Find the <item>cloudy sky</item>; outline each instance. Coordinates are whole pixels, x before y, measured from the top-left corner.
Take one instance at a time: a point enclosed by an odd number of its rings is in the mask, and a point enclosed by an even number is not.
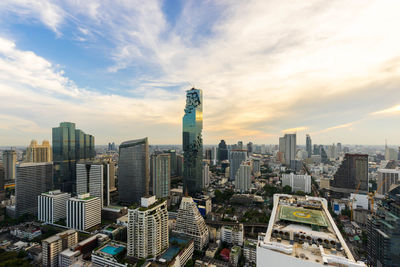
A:
[[[232,1],[166,0],[162,1],[106,0],[1,0],[0,6],[0,145],[26,145],[33,139],[51,139],[51,128],[63,121],[75,122],[78,128],[95,135],[97,144],[103,144],[148,136],[151,144],[181,144],[181,124],[185,102],[185,91],[193,85],[204,90],[204,125],[203,134],[205,144],[216,144],[221,139],[232,142],[277,143],[277,138],[285,133],[298,132],[298,144],[305,144],[305,134],[310,133],[314,143],[383,144],[386,137],[389,144],[400,144],[400,15],[400,1],[319,0],[297,1],[272,0]]]

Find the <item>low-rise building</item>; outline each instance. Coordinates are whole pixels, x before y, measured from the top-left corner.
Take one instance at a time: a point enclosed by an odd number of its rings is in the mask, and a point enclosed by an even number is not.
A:
[[[169,244],[170,244],[168,250],[159,257],[156,262],[156,266],[182,267],[185,266],[188,261],[192,258],[194,250],[194,241],[187,238],[181,235],[174,235],[170,237]]]
[[[249,239],[244,241],[243,254],[246,260],[252,263],[256,263],[256,257],[257,241],[249,240]]]
[[[80,251],[79,250],[75,251],[69,248],[60,253],[58,259],[58,267],[68,267],[74,264],[80,260],[82,259],[82,255]]]
[[[235,267],[238,266],[239,262],[239,259],[241,255],[241,247],[237,246],[233,246],[230,253],[229,257],[229,261],[231,265]]]
[[[222,226],[221,229],[221,241],[226,243],[231,244],[242,246],[243,245],[244,235],[244,229],[243,224],[238,224],[240,225],[230,226]]]
[[[120,254],[123,254],[126,249],[127,248],[123,245],[118,243],[113,242],[109,242],[104,245],[93,251],[91,258],[94,265],[94,266],[103,267],[107,267],[111,266],[116,267],[126,267],[129,265],[126,263],[122,262],[118,260]]]
[[[67,230],[62,232],[43,240],[42,242],[43,258],[42,262],[44,267],[58,267],[58,257],[61,252],[66,249],[76,244],[78,240],[78,233],[74,230]]]

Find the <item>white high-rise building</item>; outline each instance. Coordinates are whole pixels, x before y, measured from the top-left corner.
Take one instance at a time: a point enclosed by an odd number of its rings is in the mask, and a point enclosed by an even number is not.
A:
[[[194,240],[194,245],[196,250],[201,250],[208,244],[209,240],[209,230],[195,203],[191,197],[182,197],[182,199],[178,213],[175,230],[172,232],[179,234],[181,234],[189,238]]]
[[[289,174],[283,174],[281,179],[282,181],[282,186],[284,186],[288,185],[292,188],[292,192],[302,191],[306,193],[311,193],[311,176],[309,175],[298,175],[291,173]]]
[[[84,162],[76,163],[76,191],[78,195],[81,194],[90,193],[91,196],[95,196],[100,198],[102,207],[109,206],[111,201],[110,192],[115,190],[115,169],[114,162],[110,161],[88,161]]]
[[[332,266],[365,267],[365,263],[355,260],[345,241],[328,210],[326,199],[316,197],[304,196],[306,197],[283,194],[275,194],[273,208],[267,231],[265,235],[259,235],[257,247],[257,266],[265,266],[267,262],[269,266],[289,267],[294,266],[314,267],[326,265]]]
[[[169,244],[168,219],[167,203],[166,200],[162,199],[157,200],[155,196],[149,197],[141,197],[141,206],[134,209],[132,208],[128,208],[128,226],[127,255],[133,257],[143,259],[149,256],[156,257],[162,253],[168,248]]]
[[[67,206],[66,210],[67,212],[66,217],[66,221],[67,227],[79,230],[85,231],[101,223],[101,201],[99,197],[92,196],[88,193],[86,194],[79,195],[76,197],[70,198],[67,202]]]
[[[101,201],[101,205],[103,208],[103,178],[104,172],[102,163],[77,163],[76,166],[76,193],[79,195],[90,193],[91,196],[98,197]]]
[[[42,240],[42,261],[43,267],[59,267],[58,257],[60,253],[64,250],[77,244],[78,242],[78,235],[77,231],[73,230],[67,230],[57,234],[46,239]]]
[[[71,194],[63,192],[59,190],[53,190],[55,191],[50,191],[42,194],[38,196],[38,220],[49,223],[54,223],[61,219],[66,218],[66,203],[69,198],[71,198]]]
[[[243,150],[236,149],[232,150],[231,150],[229,154],[230,172],[230,180],[233,181],[235,180],[235,176],[242,162],[247,160],[247,150]]]
[[[240,166],[235,176],[235,188],[236,190],[241,192],[242,193],[247,192],[250,190],[251,180],[251,165],[250,161],[244,161]]]
[[[208,188],[210,184],[210,174],[209,167],[208,163],[203,161],[203,184],[204,188]]]

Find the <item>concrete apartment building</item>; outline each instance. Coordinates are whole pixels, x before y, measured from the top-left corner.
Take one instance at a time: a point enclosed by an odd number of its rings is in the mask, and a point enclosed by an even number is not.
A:
[[[101,223],[101,202],[100,198],[92,196],[88,193],[86,194],[78,195],[77,197],[73,197],[68,200],[66,210],[67,212],[66,217],[66,221],[67,227],[83,231],[85,231]]]
[[[128,226],[127,255],[133,257],[142,259],[151,256],[155,257],[161,254],[168,248],[169,244],[168,219],[167,201],[163,199],[158,199],[158,201],[155,196],[149,197],[141,197],[141,205],[136,207],[132,207],[128,209]]]
[[[66,249],[78,243],[78,235],[77,231],[73,230],[69,230],[62,232],[43,240],[42,243],[42,252],[43,254],[42,259],[43,267],[55,267],[59,266],[58,261],[58,257],[61,252]]]
[[[173,232],[177,234],[181,234],[189,238],[194,240],[194,244],[195,250],[202,250],[208,244],[209,240],[209,230],[194,201],[191,197],[183,197],[179,208],[177,217],[175,230]]]
[[[38,220],[44,222],[50,223],[54,223],[61,219],[66,218],[66,204],[68,199],[72,197],[70,193],[64,193],[59,190],[53,190],[55,191],[50,191],[42,194],[38,196]]]

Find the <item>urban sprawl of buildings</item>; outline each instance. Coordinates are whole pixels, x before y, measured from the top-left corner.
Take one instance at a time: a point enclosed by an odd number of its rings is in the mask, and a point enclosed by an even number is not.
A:
[[[1,203],[0,224],[0,259],[8,266],[119,266],[320,266],[400,266],[400,149],[387,146],[357,146],[338,143],[329,145],[313,144],[310,134],[306,136],[305,146],[298,145],[296,133],[286,134],[277,140],[277,145],[261,145],[239,141],[228,145],[223,139],[217,146],[203,145],[203,91],[193,88],[187,91],[183,120],[182,145],[153,145],[147,137],[134,137],[117,145],[113,141],[106,146],[95,146],[95,136],[76,128],[75,122],[62,122],[52,129],[52,140],[39,143],[33,139],[27,148],[13,147],[2,150],[0,169],[0,199]]]

